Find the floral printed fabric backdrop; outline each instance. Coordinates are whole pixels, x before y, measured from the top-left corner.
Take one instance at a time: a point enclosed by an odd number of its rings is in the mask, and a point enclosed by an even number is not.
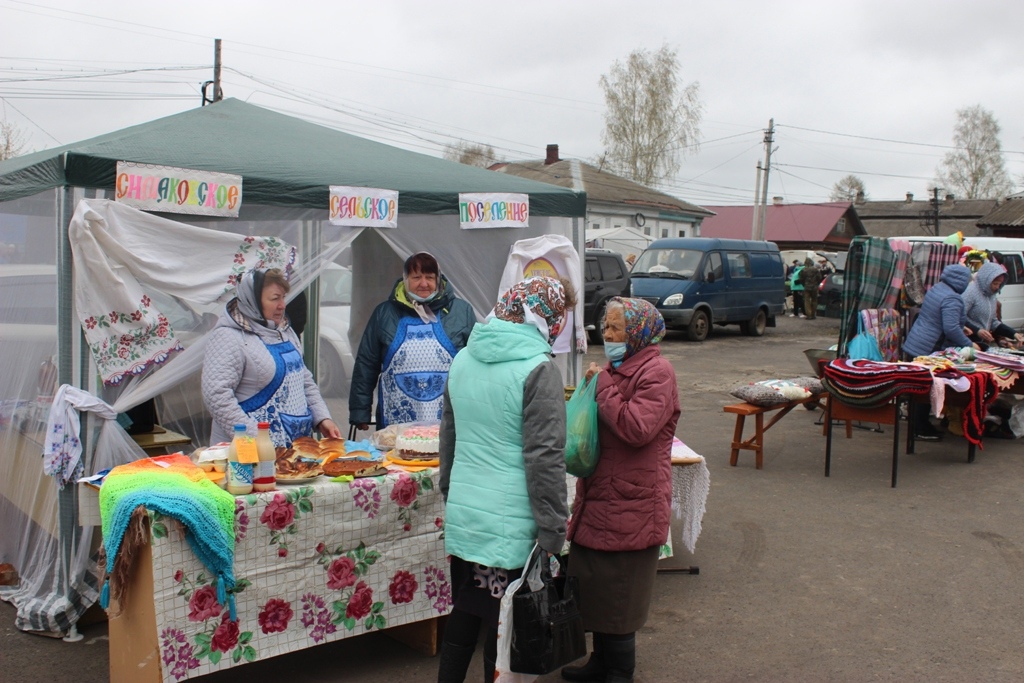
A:
[[[231,622],[226,609],[216,602],[216,583],[191,551],[178,525],[152,512],[154,593],[164,681],[171,682],[204,675],[210,672],[339,639],[448,614],[451,606],[451,588],[443,538],[443,503],[437,487],[437,469],[415,473],[391,472],[385,477],[362,478],[342,485],[323,478],[309,486],[279,486],[277,491],[236,497],[236,594],[238,622]]]

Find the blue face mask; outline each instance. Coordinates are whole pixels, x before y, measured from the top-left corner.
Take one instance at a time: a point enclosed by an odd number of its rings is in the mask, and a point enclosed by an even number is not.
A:
[[[614,364],[621,363],[626,352],[626,342],[614,342],[604,341],[604,351],[606,358]]]
[[[430,302],[437,298],[439,291],[435,290],[432,294],[427,297],[421,297],[417,295],[412,292],[407,290],[407,294],[409,298],[416,302],[421,304]]]

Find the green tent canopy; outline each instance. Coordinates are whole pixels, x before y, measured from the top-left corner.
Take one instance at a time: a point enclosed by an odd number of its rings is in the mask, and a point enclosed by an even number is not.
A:
[[[212,104],[69,145],[26,155],[0,162],[0,202],[16,199],[63,186],[113,190],[118,160],[242,175],[244,204],[328,209],[330,185],[386,188],[399,191],[399,211],[405,214],[457,214],[459,192],[500,192],[529,194],[532,216],[585,216],[586,194],[556,186],[492,172],[393,147],[291,117],[231,98]]]

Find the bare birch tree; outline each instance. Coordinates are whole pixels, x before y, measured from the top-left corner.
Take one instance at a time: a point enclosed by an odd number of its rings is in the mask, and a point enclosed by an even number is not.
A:
[[[866,192],[864,184],[857,176],[851,174],[842,178],[834,184],[831,191],[830,200],[835,202],[844,201],[854,202],[860,195],[866,199]]]
[[[459,142],[446,144],[442,157],[447,160],[478,167],[487,168],[499,161],[493,146],[460,140]]]
[[[683,87],[678,81],[679,65],[676,51],[665,45],[655,52],[639,49],[631,52],[624,62],[615,60],[608,75],[602,75],[599,81],[606,97],[605,127],[602,137],[608,162],[615,171],[642,184],[656,183],[674,175],[680,169],[680,158],[699,146],[700,128],[704,107],[700,99],[700,85],[695,81]]]
[[[13,123],[6,120],[0,120],[0,161],[15,157],[21,154],[25,147],[26,141],[24,133]]]
[[[993,114],[979,105],[957,110],[953,139],[955,149],[947,153],[937,170],[937,185],[965,199],[995,199],[1003,197],[1012,190],[1012,183],[1007,172],[999,138],[1001,129]]]

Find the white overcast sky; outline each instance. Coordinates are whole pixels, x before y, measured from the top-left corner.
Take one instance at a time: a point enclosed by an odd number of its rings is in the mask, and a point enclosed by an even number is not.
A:
[[[23,1],[0,0],[0,115],[24,131],[31,151],[66,144],[199,106],[199,83],[212,78],[213,39],[222,38],[225,95],[369,138],[439,157],[445,143],[460,139],[492,145],[503,159],[542,158],[546,144],[559,143],[562,158],[591,159],[602,151],[603,98],[597,79],[634,49],[677,48],[683,82],[699,81],[705,108],[701,149],[683,160],[681,172],[662,188],[679,197],[703,205],[751,203],[764,128],[773,116],[777,129],[769,194],[794,202],[826,201],[833,182],[850,172],[863,179],[870,199],[900,199],[909,191],[922,199],[934,183],[935,168],[951,144],[956,109],[978,104],[995,113],[1008,168],[1019,190],[1024,182],[1024,2],[1017,0],[930,1],[862,0],[673,2],[537,1],[504,2],[433,0],[195,2]],[[127,69],[161,69],[127,74],[116,73]]]

